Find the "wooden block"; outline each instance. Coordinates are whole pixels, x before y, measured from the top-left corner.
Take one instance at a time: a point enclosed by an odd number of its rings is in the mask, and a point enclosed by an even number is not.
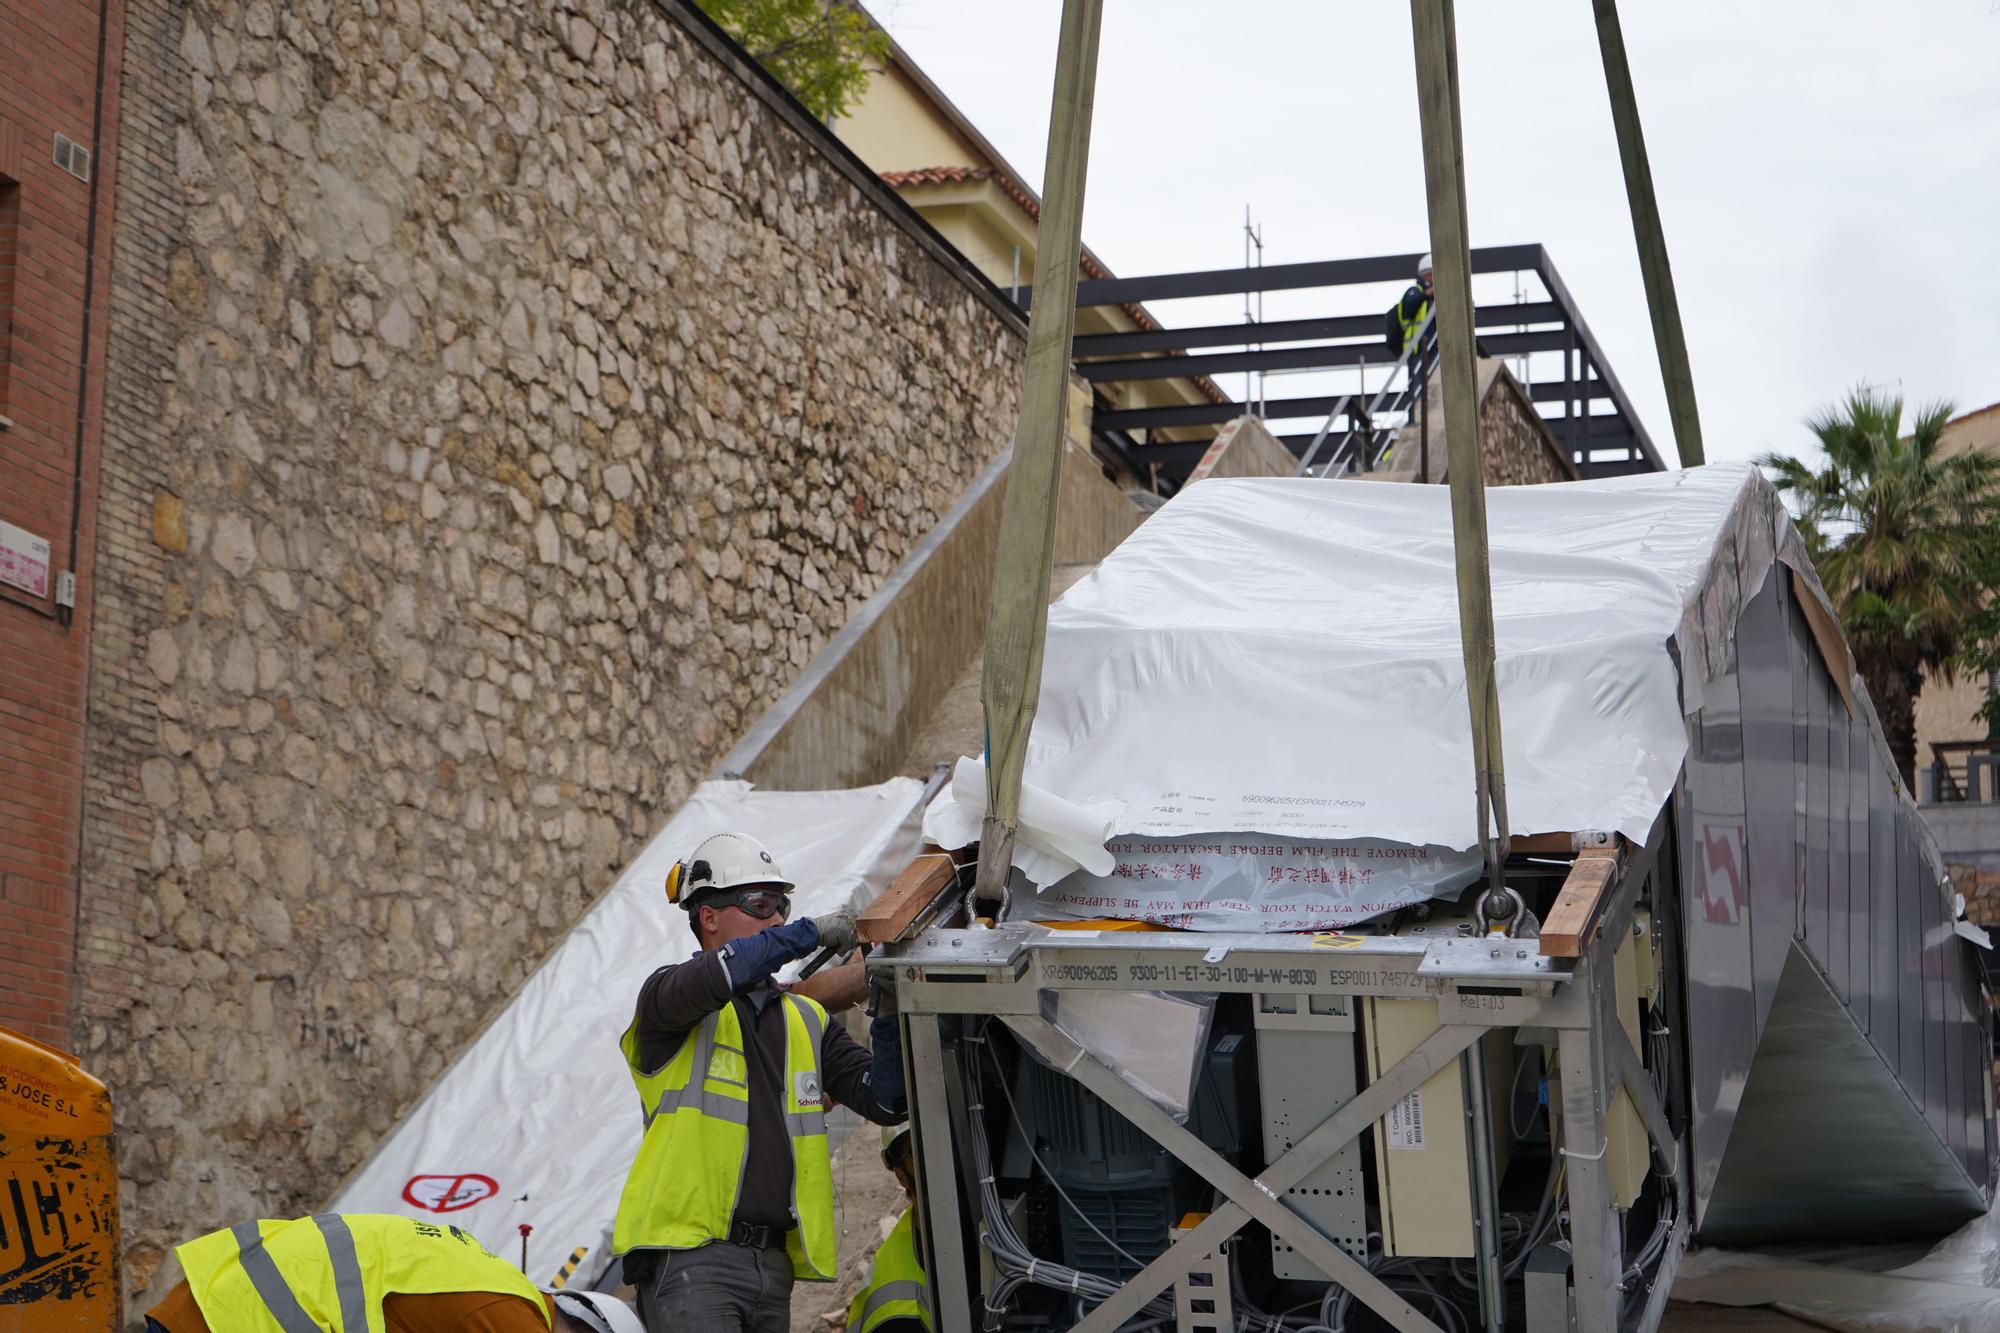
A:
[[[856,919],[857,936],[862,943],[881,944],[895,941],[952,883],[958,870],[953,855],[927,843],[923,850]]]
[[[1594,933],[1602,903],[1617,870],[1618,854],[1613,848],[1587,850],[1578,855],[1549,914],[1542,923],[1539,945],[1540,954],[1545,957],[1578,957]]]
[[[1572,851],[1574,834],[1569,832],[1552,832],[1512,837],[1509,842],[1509,853],[1528,854],[1566,854]]]

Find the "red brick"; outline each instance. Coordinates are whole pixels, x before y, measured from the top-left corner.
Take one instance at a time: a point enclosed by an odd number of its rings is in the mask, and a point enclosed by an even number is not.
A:
[[[13,423],[0,432],[0,516],[50,540],[52,571],[77,570],[80,591],[73,618],[57,618],[52,597],[37,600],[11,589],[0,600],[0,719],[0,901],[7,918],[7,947],[0,951],[0,1021],[47,1040],[69,1044],[74,966],[89,640],[93,595],[94,533],[110,298],[124,0],[100,6],[37,0],[0,0],[0,47],[36,53],[0,78],[0,170],[10,179],[0,191],[0,413]],[[94,150],[88,185],[55,167],[51,136],[59,132]],[[89,210],[94,196],[98,209],[93,244]],[[80,389],[85,426],[79,441],[77,427]]]

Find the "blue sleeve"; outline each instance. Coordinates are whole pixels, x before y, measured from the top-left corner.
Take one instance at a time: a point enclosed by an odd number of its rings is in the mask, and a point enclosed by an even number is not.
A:
[[[768,928],[755,935],[734,941],[722,947],[719,953],[733,992],[740,993],[769,978],[786,963],[805,957],[819,945],[819,931],[816,923],[808,917],[782,926]]]
[[[887,1111],[900,1116],[907,1108],[903,1061],[900,1046],[900,1025],[896,1015],[881,1015],[870,1021],[870,1037],[872,1059],[869,1082],[877,1102]]]

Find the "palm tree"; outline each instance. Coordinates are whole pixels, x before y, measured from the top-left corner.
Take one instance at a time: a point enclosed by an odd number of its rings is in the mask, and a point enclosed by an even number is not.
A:
[[[1954,407],[1945,401],[1925,406],[1903,436],[1901,398],[1857,387],[1841,405],[1818,411],[1805,421],[1825,456],[1816,466],[1772,452],[1757,460],[1791,498],[1820,577],[1843,619],[1859,672],[1877,709],[1892,756],[1906,782],[1913,782],[1916,763],[1915,705],[1926,669],[1947,671],[1966,625],[1985,599],[1980,577],[2000,536],[2000,460],[1978,453],[1941,457],[1937,444]]]

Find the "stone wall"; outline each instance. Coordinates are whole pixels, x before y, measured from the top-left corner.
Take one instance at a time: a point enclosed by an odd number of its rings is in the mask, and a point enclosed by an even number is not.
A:
[[[122,142],[106,452],[76,1046],[118,1099],[129,1284],[142,1302],[167,1243],[220,1223],[313,1208],[553,944],[591,897],[1004,447],[1014,418],[1023,332],[996,294],[710,29],[664,0],[300,0],[130,0],[126,57],[132,130]]]
[[[1260,418],[1246,415],[1225,424],[1189,475],[1186,484],[1209,478],[1291,477],[1299,461],[1270,431]]]
[[[795,790],[868,785],[909,770],[904,759],[937,721],[936,715],[963,676],[982,662],[992,581],[1010,458],[996,459],[784,695],[722,761],[721,768],[763,786]],[[1094,457],[1073,438],[1063,446],[1057,493],[1056,567],[1094,566],[1136,529],[1143,511],[1105,477]],[[927,775],[930,762],[955,760],[956,753],[925,760],[918,771]]]
[[[1576,479],[1576,470],[1516,379],[1499,358],[1482,358],[1477,364],[1477,388],[1484,481],[1489,486],[1545,483]],[[1401,430],[1384,467],[1364,476],[1369,480],[1445,481],[1448,455],[1441,379],[1434,377],[1426,392],[1428,446],[1423,445],[1423,427],[1415,418]]]

